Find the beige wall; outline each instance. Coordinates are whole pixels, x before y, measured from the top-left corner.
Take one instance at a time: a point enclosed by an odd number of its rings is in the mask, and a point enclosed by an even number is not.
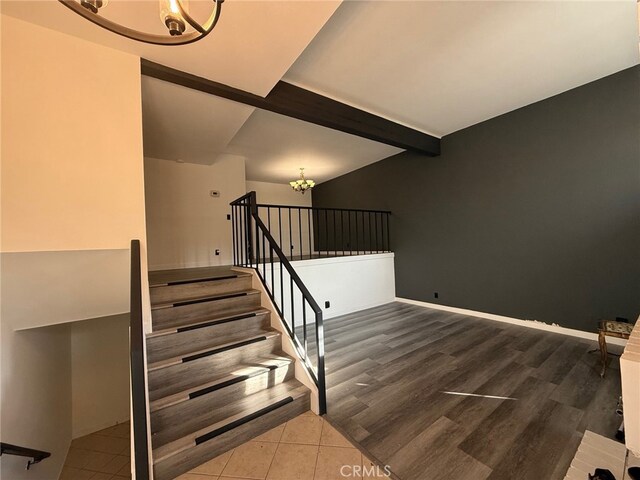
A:
[[[295,259],[301,254],[310,255],[309,240],[309,224],[313,225],[313,220],[309,221],[308,211],[302,210],[299,217],[296,210],[292,210],[291,225],[291,239],[289,243],[289,218],[286,210],[282,210],[279,220],[276,210],[271,209],[271,233],[279,244],[280,242],[280,228],[279,224],[280,220],[283,235],[281,248],[286,255]],[[258,204],[263,204],[312,207],[312,192],[308,191],[304,195],[295,191],[287,184],[282,184],[266,182],[246,181],[246,192],[255,191]],[[259,213],[267,224],[267,212],[266,208],[261,208]],[[302,245],[300,241],[300,225],[302,229]],[[292,256],[289,245],[293,245],[293,254]],[[313,231],[311,237],[311,244],[313,247]]]
[[[245,170],[243,158],[235,156],[222,156],[211,166],[145,158],[145,181],[149,268],[153,270],[214,265],[229,265],[232,261],[232,234],[231,223],[225,216],[230,213],[229,203],[245,193]],[[210,197],[210,190],[218,190],[221,197]],[[215,249],[220,249],[220,256],[214,255]]]
[[[144,239],[144,213],[140,74],[138,58],[5,16],[2,20],[2,237],[2,251],[19,251],[127,248],[132,237]]]
[[[129,319],[128,315],[117,315],[71,323],[72,405],[72,437],[76,438],[129,420]]]
[[[68,267],[73,265],[79,278],[109,278],[105,281],[128,285],[128,268],[109,268],[97,260],[103,251],[128,249],[131,238],[140,238],[145,249],[144,195],[139,58],[2,15],[1,20],[1,111],[1,180],[2,322],[2,359],[1,420],[3,441],[52,452],[52,457],[25,472],[24,461],[2,456],[2,478],[41,480],[57,479],[72,435],[72,342],[88,355],[90,350],[81,346],[85,335],[73,335],[71,324],[18,331],[35,326],[33,310],[44,311],[36,325],[65,321],[72,311],[80,314],[74,319],[121,313],[123,304],[121,288],[100,288],[101,282],[83,281],[83,291],[75,289]],[[124,362],[121,330],[106,332],[112,325],[103,324],[98,331],[118,344],[116,364]],[[128,387],[117,383],[112,393],[128,399]],[[33,257],[49,252],[51,256],[34,266]],[[148,295],[145,300],[148,322]],[[12,255],[11,266],[5,261]],[[103,362],[98,354],[95,362]]]

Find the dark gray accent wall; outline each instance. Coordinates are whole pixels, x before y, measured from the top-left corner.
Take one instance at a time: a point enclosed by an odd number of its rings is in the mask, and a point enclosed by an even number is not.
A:
[[[392,211],[392,248],[396,254],[397,296],[519,318],[553,322],[567,327],[593,331],[598,319],[620,316],[635,320],[640,312],[640,65],[608,77],[443,137],[441,157],[432,158],[407,151],[317,186],[313,192],[313,206],[388,209]]]

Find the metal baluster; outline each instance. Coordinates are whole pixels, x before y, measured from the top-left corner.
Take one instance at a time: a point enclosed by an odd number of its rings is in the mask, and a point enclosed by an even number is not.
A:
[[[284,317],[285,308],[284,301],[284,293],[283,272],[283,263],[281,259],[279,259],[280,269],[280,280],[281,296],[281,300],[280,304],[281,312],[283,319],[283,321],[287,321]]]
[[[291,274],[289,272],[290,279],[291,303],[291,327],[293,336],[295,337],[295,323],[294,302],[294,295],[293,278]]]
[[[328,242],[329,238],[328,231],[328,216],[327,209],[324,209],[325,217],[325,241],[326,239],[325,247],[326,253],[328,257]]]
[[[333,228],[334,238],[333,251],[334,255],[332,256],[337,256],[337,236],[336,215],[336,211],[334,208],[333,213]]]
[[[302,304],[303,322],[303,343],[304,347],[305,361],[308,361],[308,356],[307,333],[306,310],[305,300],[304,295],[301,295]]]
[[[307,210],[308,216],[307,214],[308,227],[309,247],[309,251],[310,253],[309,258],[311,259],[313,258],[312,249],[312,222],[311,224],[312,218],[312,211],[313,210],[309,209]]]
[[[365,211],[361,212],[362,220],[362,232],[363,254],[367,253],[366,252],[366,248],[365,229],[365,224],[364,215]]]
[[[299,230],[299,234],[300,242],[299,246],[300,252],[300,260],[304,259],[303,258],[302,238],[302,232],[301,213],[301,208],[298,208],[298,214]]]
[[[384,216],[386,217],[387,243],[387,251],[391,252],[390,239],[390,229],[389,225],[390,219],[390,214],[388,213]]]
[[[281,222],[282,224],[281,211],[281,207],[278,207],[279,228],[279,245],[281,249],[283,248],[282,239],[282,227]]]
[[[249,265],[252,266],[256,255],[254,251],[253,243],[252,220],[252,207],[249,202],[245,216],[247,221],[247,231],[249,259]]]
[[[326,398],[325,362],[324,359],[325,354],[324,349],[324,330],[322,316],[322,312],[320,311],[315,314],[316,325],[317,366],[318,393],[319,397],[319,411],[320,415],[324,415],[327,409]]]
[[[360,254],[360,244],[358,232],[358,211],[353,211],[355,219],[353,223],[355,223],[356,231],[356,255]]]
[[[373,253],[373,243],[372,238],[371,219],[371,213],[369,210],[368,215],[368,222],[369,242],[369,249],[370,253]]]
[[[266,249],[265,251],[266,245],[265,247],[266,242],[266,238],[263,232],[262,234],[262,251],[263,267],[263,271],[265,282],[266,280]]]
[[[293,260],[293,253],[292,232],[292,222],[291,211],[291,207],[287,207],[288,211],[289,229],[289,248],[290,254],[289,259]]]
[[[240,230],[239,241],[241,244],[241,266],[245,265],[246,241],[244,234],[244,207],[241,203],[242,206],[239,206],[239,214],[240,218],[239,227]]]
[[[341,236],[342,252],[342,256],[345,256],[345,249],[346,243],[344,237],[344,211],[340,211]]]
[[[271,289],[272,293],[271,297],[275,305],[275,292],[274,273],[273,252],[273,247],[270,242],[270,257],[271,279]]]
[[[260,246],[259,242],[260,234],[260,230],[256,222],[256,229],[255,227],[256,233],[255,238],[256,242],[255,247],[255,260],[256,270],[259,271],[260,263]],[[249,218],[253,219],[253,215]]]
[[[231,204],[231,208],[232,230],[232,238],[233,260],[233,266],[237,265],[236,258],[236,249],[235,222],[235,206]]]
[[[377,220],[378,216],[377,212],[374,212],[374,216],[375,232],[375,241],[376,253],[379,253],[378,236],[378,222]]]
[[[353,255],[353,248],[352,237],[351,218],[351,211],[348,211],[348,224],[349,236],[348,234],[349,240],[349,248],[350,256]]]

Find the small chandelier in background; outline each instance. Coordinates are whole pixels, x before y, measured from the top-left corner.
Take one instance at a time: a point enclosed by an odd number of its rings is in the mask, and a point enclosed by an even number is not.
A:
[[[300,168],[300,179],[289,182],[294,191],[299,192],[303,194],[308,190],[312,189],[315,185],[315,181],[305,179],[304,174],[304,168]]]
[[[182,45],[192,43],[205,37],[213,30],[220,16],[223,0],[211,0],[214,7],[209,19],[202,25],[191,17],[186,6],[187,0],[159,0],[160,8],[160,19],[162,23],[168,30],[168,35],[160,35],[139,31],[119,24],[100,15],[101,11],[107,6],[109,0],[58,0],[65,6],[86,19],[112,32],[131,39],[147,43],[159,45]]]

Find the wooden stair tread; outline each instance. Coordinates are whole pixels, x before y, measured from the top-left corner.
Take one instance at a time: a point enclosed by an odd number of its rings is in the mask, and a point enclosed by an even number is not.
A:
[[[228,266],[216,266],[214,267],[197,267],[193,268],[151,271],[148,276],[150,289],[155,287],[203,281],[237,277],[250,276],[250,273],[240,271]]]
[[[247,290],[243,290],[232,292],[211,295],[199,296],[186,299],[182,299],[178,300],[173,303],[152,304],[152,311],[161,309],[179,307],[193,304],[209,302],[231,298],[254,295],[260,295],[260,291],[255,289],[251,289]]]
[[[244,379],[248,376],[255,376],[256,374],[267,373],[273,369],[292,364],[295,360],[283,353],[280,355],[265,355],[253,362],[233,366],[225,371],[219,371],[205,382],[201,382],[196,385],[191,386],[180,391],[160,398],[150,402],[150,411],[154,412],[163,408],[174,405],[190,399],[190,395],[193,395],[215,386],[222,386],[226,385],[230,382],[240,381]]]
[[[226,351],[228,349],[254,342],[264,338],[268,338],[281,335],[277,330],[269,329],[271,330],[264,330],[247,333],[246,332],[235,335],[229,335],[224,338],[218,343],[213,343],[205,349],[200,349],[181,354],[181,355],[169,358],[163,360],[148,364],[148,371],[151,372],[159,369],[186,362],[197,357],[208,356],[210,352]],[[215,353],[210,354],[215,356]]]
[[[270,313],[270,311],[262,306],[256,307],[244,308],[227,312],[221,315],[209,315],[190,320],[186,323],[156,330],[147,334],[147,338],[152,338],[181,332],[208,326],[211,324],[216,324],[213,322],[222,322],[234,319],[243,319],[255,314],[255,316]]]
[[[229,426],[243,418],[287,400],[295,401],[296,399],[310,394],[309,390],[297,380],[293,379],[246,396],[240,400],[226,405],[217,405],[205,414],[197,417],[176,419],[176,425],[170,429],[166,427],[160,432],[152,432],[152,443],[154,447],[154,464],[194,446],[213,432]]]

